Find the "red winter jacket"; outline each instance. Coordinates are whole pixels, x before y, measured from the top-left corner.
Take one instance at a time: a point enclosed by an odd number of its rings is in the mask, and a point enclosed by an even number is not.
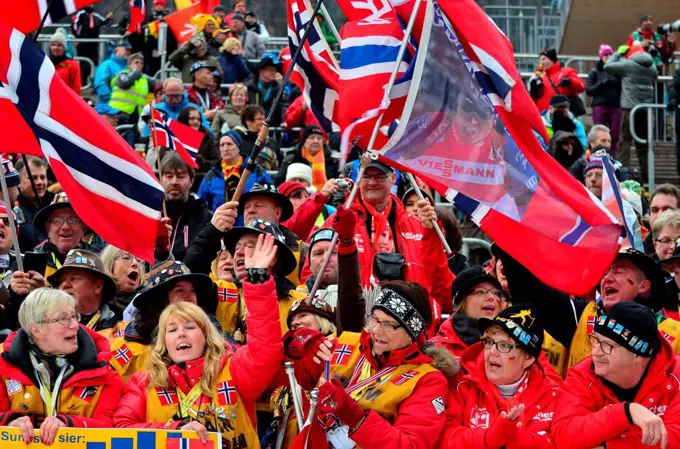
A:
[[[292,232],[296,234],[301,241],[307,241],[311,235],[313,229],[317,219],[328,201],[327,197],[319,191],[317,191],[303,203],[295,212],[291,218],[284,222],[282,224]]]
[[[528,382],[524,390],[508,400],[504,399],[497,387],[487,380],[484,367],[483,349],[480,342],[472,346],[463,353],[462,364],[467,373],[460,377],[460,381],[451,386],[447,404],[447,424],[440,443],[440,448],[462,449],[500,449],[504,447],[508,449],[549,449],[554,448],[549,436],[557,396],[560,388],[545,372],[541,364],[534,363],[528,373]],[[516,427],[517,423],[504,420],[500,421],[500,411],[508,411],[513,405],[524,404],[526,409],[517,421],[522,423],[521,429]],[[503,430],[501,439],[493,439],[490,429],[500,425]],[[517,432],[513,437],[508,436],[512,432]]]
[[[396,196],[391,195],[393,203],[391,215],[395,218],[390,221],[394,234],[397,252],[403,254],[406,264],[406,280],[419,283],[425,287],[434,301],[439,305],[439,309],[444,311],[451,310],[451,287],[453,276],[449,269],[444,249],[434,229],[425,229],[417,218],[406,211],[401,202]],[[374,253],[365,219],[368,215],[359,195],[352,205],[352,209],[356,215],[355,241],[359,255],[359,263],[361,271],[361,283],[364,288],[370,288]],[[326,220],[324,227],[331,227],[333,217]]]
[[[210,89],[206,90],[208,99],[206,104],[205,96],[200,94],[198,90],[193,85],[185,89],[188,95],[188,101],[202,107],[202,113],[218,108],[223,109],[225,105],[220,95],[218,95]]]
[[[103,389],[98,398],[91,417],[86,417],[61,413],[62,409],[58,406],[57,417],[69,427],[105,428],[112,427],[112,418],[124,389],[120,376],[109,366],[110,350],[108,339],[80,324],[78,332],[78,348],[74,373],[64,381],[61,390],[82,387],[95,387]],[[3,352],[0,358],[0,376],[17,381],[23,385],[36,387],[34,369],[29,358],[30,345],[25,331],[21,330],[11,333],[3,344]],[[0,393],[0,426],[5,426],[13,420],[26,414],[21,410],[11,409],[6,382],[1,382]],[[37,423],[36,416],[32,416],[34,427]]]
[[[428,373],[420,379],[409,397],[399,404],[396,418],[391,422],[373,410],[369,410],[365,419],[350,436],[357,446],[366,449],[380,448],[401,449],[434,449],[444,425],[445,413],[439,414],[433,404],[433,400],[440,397],[445,398],[447,393],[447,377],[455,376],[459,365],[445,353],[440,353],[441,349],[433,348],[422,349],[425,340],[419,340],[402,349],[391,351],[387,358],[376,359],[370,347],[370,334],[364,331],[360,338],[360,351],[375,370],[391,366],[398,366],[406,363],[418,365],[430,363],[441,371]],[[307,360],[295,362],[295,377],[303,389],[309,390],[316,385],[323,372],[323,365],[310,362]],[[308,446],[316,449],[322,449],[326,447],[319,441],[314,441],[322,444]],[[337,339],[332,342],[337,345]],[[387,382],[385,388],[390,388]]]
[[[237,349],[235,353],[228,352],[222,365],[223,367],[231,356],[230,371],[239,395],[245,403],[243,405],[247,411],[252,423],[256,422],[255,413],[255,401],[266,389],[278,371],[283,359],[283,347],[277,294],[274,279],[270,278],[267,282],[260,284],[243,283],[244,296],[247,303],[246,325],[248,329],[248,344]],[[146,417],[146,405],[148,389],[148,380],[146,372],[132,374],[128,382],[123,396],[113,419],[114,427],[149,428],[166,429],[166,423],[148,423]],[[176,428],[185,422],[177,421],[168,427]]]
[[[552,434],[557,449],[588,449],[598,446],[605,445],[607,449],[642,448],[640,428],[630,422],[627,417],[624,405],[593,371],[592,357],[588,357],[570,370],[558,400]],[[662,338],[662,349],[651,362],[646,376],[643,380],[634,402],[646,407],[662,418],[668,434],[667,448],[680,448],[680,360],[675,356],[669,343]]]
[[[566,67],[562,67],[560,63],[556,63],[549,67],[541,78],[544,88],[543,95],[535,101],[540,113],[549,108],[551,98],[556,95],[576,96],[585,91],[585,81],[578,77],[577,71],[571,68]],[[571,85],[567,87],[560,87],[559,84],[565,78],[571,79]],[[557,89],[553,88],[550,79]]]
[[[70,88],[78,95],[80,96],[82,84],[80,67],[78,61],[71,59],[67,59],[55,65],[55,69],[56,73],[67,85]]]
[[[299,127],[303,127],[309,125],[321,126],[319,122],[316,118],[312,111],[306,104],[303,95],[299,95],[289,106],[284,115],[284,120],[288,127],[288,128]]]

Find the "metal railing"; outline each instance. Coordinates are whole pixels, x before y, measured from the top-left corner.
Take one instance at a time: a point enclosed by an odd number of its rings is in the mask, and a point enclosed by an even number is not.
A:
[[[648,145],[648,156],[647,160],[648,168],[648,178],[649,182],[648,191],[653,192],[655,184],[654,161],[654,122],[656,121],[654,118],[653,110],[665,110],[667,105],[661,104],[639,104],[632,109],[630,113],[630,119],[629,123],[630,127],[630,131],[633,138],[637,143]],[[642,109],[646,109],[647,127],[647,139],[643,139],[636,134],[635,129],[636,112]]]
[[[81,87],[82,91],[88,89],[93,86],[92,85],[94,79],[96,68],[96,67],[93,61],[90,58],[79,56],[72,58],[77,61],[82,61],[86,63],[90,66],[91,70],[90,69],[90,74],[87,79],[87,84]]]

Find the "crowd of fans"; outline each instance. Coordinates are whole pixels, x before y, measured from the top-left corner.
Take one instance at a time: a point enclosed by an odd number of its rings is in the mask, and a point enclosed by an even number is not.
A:
[[[655,102],[654,82],[674,51],[674,36],[656,34],[647,15],[625,48],[599,47],[600,61],[584,82],[575,71],[561,66],[556,51],[548,49],[539,56],[541,68],[529,85],[551,139],[544,144],[553,157],[596,197],[602,199],[603,154],[612,155],[625,197],[624,218],[634,232],[631,247],[622,248],[592,293],[580,298],[548,287],[495,243],[486,257],[465,257],[460,217],[452,208],[435,205],[433,190],[419,180],[414,187],[399,172],[377,160],[368,163],[360,180],[356,151],[342,171],[339,166],[338,135],[324,133],[296,87],[282,85],[280,55],[264,52],[265,26],[238,0],[230,13],[218,6],[213,15],[196,18],[198,33],[169,57],[178,74],[159,83],[152,77],[156,56],[142,48],[149,36],[128,35],[97,68],[91,96],[95,109],[113,126],[130,125],[120,131],[157,171],[165,193],[165,213],[151,264],[105,242],[83,223],[42,158],[2,162],[13,210],[0,205],[0,335],[4,340],[0,362],[0,425],[18,428],[27,444],[38,429],[42,443],[51,445],[60,427],[175,429],[193,431],[205,442],[209,431],[223,434],[223,447],[291,447],[298,433],[294,396],[299,392],[286,375],[284,361],[292,364],[305,415],[314,399],[307,393],[317,387],[318,400],[307,447],[575,449],[680,445],[680,217],[680,188],[666,183],[647,195],[643,178],[630,179],[630,141],[626,141],[630,109],[640,102]],[[194,171],[175,152],[155,148],[148,131],[149,97],[158,111],[205,134]],[[79,93],[87,77],[75,61],[64,31],[50,37],[50,54],[60,76]],[[232,201],[257,136],[279,90],[285,91],[271,122],[281,130],[270,135],[239,200]],[[81,36],[109,20],[88,9],[78,14],[74,29]],[[577,117],[586,111],[578,95],[585,91],[591,96],[595,125],[588,130]],[[24,254],[14,252],[9,213],[18,221],[18,242]],[[154,0],[152,19],[167,14],[164,0]],[[438,222],[452,254],[447,256],[433,223]],[[349,208],[343,204],[355,182],[359,193]],[[677,108],[678,74],[668,107]],[[313,298],[307,298],[315,283],[320,287]]]

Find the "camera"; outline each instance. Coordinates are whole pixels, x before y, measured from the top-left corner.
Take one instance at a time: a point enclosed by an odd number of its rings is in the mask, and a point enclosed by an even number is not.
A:
[[[337,181],[338,187],[340,191],[344,191],[350,189],[351,187],[351,182],[347,180],[343,179],[338,179]]]
[[[672,23],[660,24],[659,24],[657,28],[657,32],[661,34],[670,34],[678,32],[680,32],[680,19]]]

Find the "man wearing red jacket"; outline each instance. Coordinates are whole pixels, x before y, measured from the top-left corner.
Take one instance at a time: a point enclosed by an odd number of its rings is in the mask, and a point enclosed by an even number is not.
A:
[[[674,355],[669,343],[658,333],[655,315],[647,308],[635,302],[625,302],[614,305],[608,313],[599,317],[590,336],[591,356],[572,369],[558,398],[552,429],[552,435],[556,446],[561,449],[589,449],[594,447],[619,448],[637,448],[642,446],[679,447],[680,440],[680,362]]]
[[[536,104],[540,112],[548,109],[552,97],[556,95],[563,95],[570,97],[578,95],[585,91],[585,81],[578,77],[578,73],[574,69],[562,66],[558,59],[557,53],[555,49],[547,49],[539,54],[539,68],[537,72],[537,77],[530,82],[530,93]]]
[[[426,229],[417,217],[407,212],[397,197],[391,194],[391,189],[397,178],[392,168],[378,161],[373,161],[366,166],[363,177],[359,182],[360,192],[351,207],[356,219],[355,229],[336,229],[339,235],[339,255],[358,250],[361,282],[364,289],[371,289],[375,281],[372,271],[374,255],[379,252],[393,252],[403,254],[406,265],[405,280],[419,283],[427,289],[431,296],[441,308],[451,309],[450,289],[453,277],[449,269],[443,248],[434,229]],[[326,221],[324,227],[332,227],[333,216]],[[336,213],[341,213],[341,206]]]

